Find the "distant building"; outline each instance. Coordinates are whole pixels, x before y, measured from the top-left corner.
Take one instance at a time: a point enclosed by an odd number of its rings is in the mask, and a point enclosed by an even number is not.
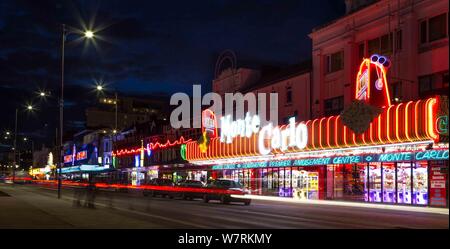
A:
[[[86,121],[87,129],[115,128],[116,118],[116,103],[117,105],[117,126],[118,130],[133,126],[133,125],[147,122],[155,118],[168,119],[167,102],[164,98],[153,97],[145,98],[119,97],[117,101],[113,98],[104,97],[99,99],[99,102],[97,106],[88,108],[86,110]]]
[[[342,17],[327,24],[314,29],[309,36],[312,40],[313,80],[313,117],[327,116],[338,114],[351,102],[354,84],[356,77],[357,69],[363,58],[368,58],[373,54],[380,54],[388,57],[392,63],[387,75],[393,104],[422,98],[436,94],[448,94],[448,70],[449,66],[448,35],[448,0],[392,0],[370,1],[356,1],[346,0],[347,14]]]

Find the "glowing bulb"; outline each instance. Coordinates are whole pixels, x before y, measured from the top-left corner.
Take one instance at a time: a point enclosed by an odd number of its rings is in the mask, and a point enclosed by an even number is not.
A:
[[[89,39],[94,37],[94,35],[93,31],[87,30],[84,34],[86,38],[88,38]]]

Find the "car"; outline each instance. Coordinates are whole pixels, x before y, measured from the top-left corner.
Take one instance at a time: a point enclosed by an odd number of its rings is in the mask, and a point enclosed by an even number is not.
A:
[[[231,202],[241,202],[246,205],[250,205],[252,199],[244,198],[239,198],[234,195],[243,195],[247,192],[243,186],[239,183],[235,181],[228,179],[218,179],[214,180],[206,186],[207,191],[203,195],[203,200],[206,204],[211,200],[219,200],[223,204],[227,204]],[[225,191],[231,191],[235,193],[228,193]]]
[[[173,198],[175,196],[174,192],[160,189],[161,190],[155,189],[147,189],[143,190],[143,196],[147,196],[149,195],[153,197],[157,196]],[[148,184],[145,185],[150,186],[163,186],[174,187],[175,185],[173,181],[169,179],[159,178],[155,178],[150,180]]]
[[[196,180],[185,180],[178,183],[178,186],[184,188],[190,188],[194,190],[195,189],[199,190],[199,192],[194,191],[190,191],[188,190],[179,192],[178,196],[179,196],[184,199],[195,199],[197,198],[202,199],[204,194],[203,191],[202,191],[205,185],[202,181]]]

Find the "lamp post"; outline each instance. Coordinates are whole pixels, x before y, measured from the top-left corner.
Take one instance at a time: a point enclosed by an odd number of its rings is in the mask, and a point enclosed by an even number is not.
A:
[[[66,28],[66,24],[62,24],[61,57],[61,92],[60,99],[59,114],[60,122],[59,127],[60,125],[59,133],[60,131],[59,138],[59,162],[57,166],[56,174],[57,178],[57,193],[58,199],[61,198],[61,169],[64,163],[63,156],[63,119],[64,97],[64,69],[65,47],[65,43],[68,35],[74,32]],[[84,32],[84,37],[88,39],[94,39],[94,32],[89,30]]]

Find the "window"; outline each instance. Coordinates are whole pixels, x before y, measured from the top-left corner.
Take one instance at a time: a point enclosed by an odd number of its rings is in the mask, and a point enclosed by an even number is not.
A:
[[[422,20],[419,25],[420,37],[420,43],[423,44],[428,43],[426,42],[431,42],[447,37],[447,13],[444,13],[437,16],[432,17],[427,20]]]
[[[380,41],[380,53],[383,54],[388,54],[392,53],[393,38],[393,34],[391,33],[389,34],[388,34],[381,36]]]
[[[342,51],[340,51],[333,54],[327,56],[327,73],[330,73],[338,71],[343,69],[344,65],[344,52]]]
[[[425,75],[427,76],[423,76],[419,77],[419,95],[423,94],[424,93],[432,90],[433,88],[432,83],[433,85],[432,75]]]
[[[292,103],[292,86],[291,88],[290,86],[286,88],[286,104],[288,104]]]
[[[426,20],[421,22],[420,23],[420,43],[423,44],[427,42],[427,24]]]
[[[439,94],[444,95],[448,95],[448,71],[443,71],[445,72],[440,72],[432,74],[421,76],[420,76],[418,80],[419,82],[419,96],[422,97],[427,97],[433,95]]]
[[[368,43],[368,54],[371,55],[377,53],[379,53],[380,43],[380,39],[378,38],[374,38],[376,39],[369,40]]]
[[[372,39],[368,41],[368,53],[369,55],[376,54],[391,54],[393,51],[393,47],[395,43],[395,46],[396,50],[400,50],[402,47],[402,31],[400,29],[395,32],[396,36],[394,41],[394,33],[392,32],[376,38]]]
[[[448,88],[449,86],[449,72],[447,71],[448,72],[444,72],[442,78],[442,87],[444,88]]]
[[[325,116],[338,115],[343,109],[344,96],[340,96],[339,97],[331,98],[324,101],[324,108]]]
[[[445,13],[429,19],[429,41],[431,42],[440,39],[445,38],[447,34],[447,28],[446,13]]]
[[[399,30],[396,32],[395,45],[396,50],[401,50],[402,48],[402,30]]]
[[[360,45],[359,43],[358,51],[359,49],[359,53],[358,55],[359,61],[362,61],[365,56],[365,45],[366,44],[362,43]]]
[[[399,82],[395,82],[389,86],[391,86],[390,92],[391,96],[393,102],[401,102],[403,96],[402,95],[402,83],[401,81]]]

